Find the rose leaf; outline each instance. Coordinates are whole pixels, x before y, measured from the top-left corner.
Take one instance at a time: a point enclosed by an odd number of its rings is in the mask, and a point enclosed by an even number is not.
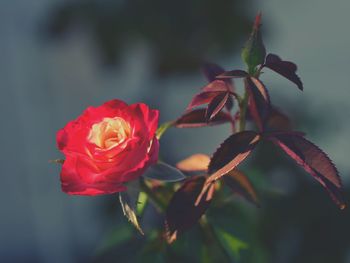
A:
[[[240,78],[247,77],[249,75],[246,71],[242,70],[234,70],[230,71],[226,71],[221,74],[216,78],[221,79],[225,79],[236,78]]]
[[[186,172],[205,171],[208,169],[209,161],[210,163],[210,158],[208,155],[202,154],[194,154],[183,160],[177,163],[176,166],[179,169]]]
[[[209,173],[214,174],[219,177],[234,169],[239,163],[245,159],[254,148],[258,142],[260,138],[259,134],[253,131],[243,131],[232,135],[223,142],[213,155],[210,162],[209,167]]]
[[[301,90],[303,90],[303,85],[299,77],[296,73],[297,69],[297,66],[293,63],[289,61],[284,61],[278,56],[274,54],[268,54],[265,61],[264,66],[272,70],[286,78],[297,85],[297,87]]]
[[[281,132],[271,133],[266,137],[282,149],[288,155],[301,166],[303,167],[305,171],[309,173],[326,189],[335,203],[343,210],[346,206],[342,194],[342,184],[337,169],[328,156],[317,146],[303,137],[303,136],[297,133],[286,132],[286,133]]]
[[[215,80],[217,76],[224,72],[225,70],[220,66],[214,63],[204,63],[202,67],[203,72],[209,82],[211,82]]]
[[[186,177],[180,170],[168,164],[159,161],[159,162],[147,168],[147,170],[143,173],[143,177],[150,179],[166,182],[175,182],[184,180]]]
[[[169,205],[166,211],[166,237],[168,242],[171,243],[175,241],[178,235],[182,233],[192,227],[200,218],[205,212],[209,206],[211,201],[214,189],[213,187],[207,190],[207,198],[203,198],[196,206],[195,203],[196,199],[201,191],[206,180],[206,177],[202,176],[195,176],[186,180],[182,186],[175,193],[170,201]]]
[[[229,86],[226,81],[220,80],[215,80],[211,82],[208,85],[204,86],[201,90],[204,92],[227,92],[229,90]]]
[[[190,110],[198,106],[209,103],[212,99],[218,95],[223,92],[227,92],[229,90],[229,86],[225,81],[219,80],[214,80],[207,85],[202,88],[200,93],[196,94],[192,99],[188,106],[187,105],[187,110]]]
[[[258,206],[259,206],[259,203],[257,195],[255,190],[251,182],[247,176],[241,171],[240,171],[236,169],[231,171],[227,174],[227,175],[223,177],[224,183],[231,189],[233,193],[237,194],[244,198],[248,201]]]
[[[200,194],[197,199],[196,204],[200,202],[204,194],[213,183],[220,178],[236,168],[252,151],[260,140],[260,135],[253,131],[243,131],[232,135],[223,142],[213,155],[210,162],[208,169],[209,174],[212,174],[208,178]]]
[[[294,128],[293,127],[292,123],[288,116],[277,108],[273,106],[271,106],[269,116],[266,122],[266,129],[270,131],[290,131]]]
[[[196,107],[201,105],[209,103],[212,99],[221,93],[221,91],[204,91],[195,95],[192,99],[190,103],[187,107],[186,110],[191,110]]]
[[[124,214],[128,219],[142,235],[144,235],[143,231],[140,226],[136,213],[136,211],[137,203],[140,191],[138,185],[138,181],[133,181],[135,182],[129,182],[127,186],[127,191],[121,192],[119,194],[119,198],[122,208]]]
[[[175,126],[178,128],[195,128],[200,127],[217,125],[232,121],[231,120],[230,115],[226,113],[222,112],[219,112],[213,119],[208,122],[207,122],[205,117],[206,115],[206,109],[196,109],[186,113],[178,119],[175,122]]]
[[[212,99],[210,103],[209,103],[206,111],[206,115],[205,117],[207,122],[208,122],[214,118],[222,109],[225,105],[230,95],[228,94],[230,93],[221,93]]]

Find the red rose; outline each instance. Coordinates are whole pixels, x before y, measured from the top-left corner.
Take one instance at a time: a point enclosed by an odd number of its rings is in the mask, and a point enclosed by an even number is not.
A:
[[[62,190],[68,194],[81,195],[92,195],[109,194],[126,190],[124,183],[138,178],[148,166],[157,162],[159,146],[158,141],[155,136],[158,123],[158,118],[159,114],[158,110],[150,110],[147,105],[141,103],[137,104],[129,105],[119,100],[112,100],[98,107],[90,107],[86,109],[82,115],[75,120],[70,122],[62,129],[57,132],[57,142],[59,150],[65,155],[65,159],[60,176],[61,176]]]

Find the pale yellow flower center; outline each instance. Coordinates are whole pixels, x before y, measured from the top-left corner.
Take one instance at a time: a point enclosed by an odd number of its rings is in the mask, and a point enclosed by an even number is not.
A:
[[[123,142],[130,137],[131,133],[131,129],[130,124],[123,119],[119,117],[113,118],[105,118],[100,122],[93,125],[91,129],[89,134],[88,139],[91,143],[93,143],[99,147],[105,149],[109,149]]]

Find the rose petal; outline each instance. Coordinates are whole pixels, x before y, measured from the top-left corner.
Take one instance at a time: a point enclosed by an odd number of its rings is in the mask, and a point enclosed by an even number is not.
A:
[[[61,173],[62,190],[68,194],[91,195],[109,194],[125,190],[126,188],[123,183],[137,179],[145,170],[150,165],[156,163],[158,159],[159,145],[158,141],[155,137],[155,133],[157,129],[159,116],[159,111],[150,109],[146,104],[141,103],[130,105],[118,100],[112,100],[98,107],[89,107],[77,119],[70,122],[62,129],[57,132],[57,143],[58,147],[66,157]],[[93,126],[103,121],[107,118],[115,118],[117,117],[123,119],[130,127],[131,131],[119,144],[118,141],[109,148],[104,148],[104,143],[100,143],[96,144],[89,139],[90,132]],[[113,138],[114,130],[108,129],[105,137],[103,133],[106,126],[100,125],[97,129],[99,142],[105,138]],[[118,126],[113,129],[119,129]]]
[[[83,178],[85,177],[78,176],[79,174],[76,169],[77,165],[77,157],[71,156],[66,159],[62,167],[61,176],[61,183],[62,191],[68,194],[75,195],[95,195],[110,194],[126,190],[126,187],[119,183],[115,183],[105,182],[102,181],[98,183],[87,183]]]

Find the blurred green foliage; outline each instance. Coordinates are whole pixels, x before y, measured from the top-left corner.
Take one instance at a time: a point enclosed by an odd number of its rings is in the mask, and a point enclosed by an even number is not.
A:
[[[147,1],[141,0],[121,0],[117,1],[99,0],[80,0],[76,1],[68,1],[58,6],[49,16],[48,30],[49,36],[56,37],[62,36],[70,29],[76,26],[81,26],[87,29],[94,38],[101,52],[104,64],[116,64],[124,47],[139,41],[143,41],[151,48],[159,77],[171,73],[187,73],[198,69],[199,65],[205,60],[209,60],[220,55],[226,55],[240,47],[242,39],[249,33],[251,26],[251,20],[248,16],[248,12],[252,5],[252,0],[245,1],[241,0],[196,0],[192,1],[182,0],[174,1],[152,0]]]

